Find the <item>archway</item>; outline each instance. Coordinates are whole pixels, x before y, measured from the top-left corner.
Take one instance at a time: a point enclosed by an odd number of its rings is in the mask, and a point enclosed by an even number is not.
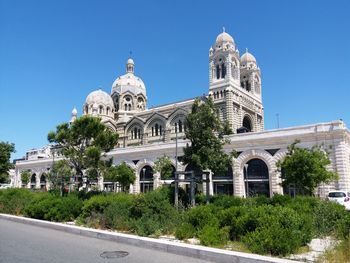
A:
[[[139,176],[140,180],[140,191],[143,193],[148,192],[153,190],[153,174],[154,174],[152,166],[146,165],[141,169],[140,170]]]
[[[33,189],[36,187],[36,174],[34,174],[36,173],[32,174],[30,181],[30,188]]]
[[[244,166],[244,175],[245,193],[246,191],[248,197],[256,196],[261,195],[270,196],[270,195],[269,172],[266,164],[263,160],[255,158],[247,162]]]
[[[47,174],[43,173],[40,178],[40,187],[42,190],[46,190],[46,175]]]
[[[243,120],[243,127],[245,127],[248,131],[249,132],[253,131],[252,130],[252,124],[251,119],[247,116],[245,116]]]

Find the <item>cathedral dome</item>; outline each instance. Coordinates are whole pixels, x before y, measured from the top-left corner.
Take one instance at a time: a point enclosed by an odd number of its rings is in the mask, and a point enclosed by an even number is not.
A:
[[[135,95],[142,94],[145,98],[146,96],[146,90],[145,85],[141,78],[135,75],[134,72],[134,63],[133,59],[129,58],[126,65],[127,73],[117,78],[114,82],[112,86],[112,94],[115,93],[121,94],[126,92],[130,92]]]
[[[255,57],[250,53],[247,50],[246,53],[244,53],[241,57],[241,64],[243,67],[247,66],[247,65],[251,67],[256,66],[257,66],[257,62]]]
[[[108,107],[109,106],[110,108],[114,108],[113,103],[113,101],[110,95],[100,89],[99,89],[90,93],[87,97],[85,103],[88,105],[95,105]]]
[[[216,39],[216,43],[226,42],[230,42],[230,43],[234,44],[234,42],[233,37],[224,31],[225,32],[220,33],[217,37]]]

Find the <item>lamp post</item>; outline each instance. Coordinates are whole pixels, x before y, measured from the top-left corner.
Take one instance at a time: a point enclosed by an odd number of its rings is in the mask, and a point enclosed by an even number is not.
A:
[[[142,169],[143,173],[143,180],[142,191],[144,194],[145,190],[145,174],[146,168],[144,168]]]
[[[246,179],[245,177],[246,187],[246,197],[249,197],[249,191],[248,186],[249,188],[248,183],[248,164],[244,164],[245,171],[245,175]]]
[[[177,124],[175,121],[175,136],[176,134],[175,141],[175,147],[176,145],[175,152],[175,186],[174,203],[177,210],[178,207],[178,176],[177,172],[178,168],[178,139],[177,128]]]

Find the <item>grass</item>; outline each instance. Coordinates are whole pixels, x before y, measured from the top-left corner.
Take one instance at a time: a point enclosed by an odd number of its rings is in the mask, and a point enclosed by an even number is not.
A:
[[[331,250],[326,251],[321,257],[317,259],[316,263],[350,263],[350,238],[347,239],[342,241],[336,246],[336,247]]]
[[[251,252],[242,242],[236,241],[230,241],[224,246],[224,250],[225,249],[233,251],[249,253],[251,253]]]

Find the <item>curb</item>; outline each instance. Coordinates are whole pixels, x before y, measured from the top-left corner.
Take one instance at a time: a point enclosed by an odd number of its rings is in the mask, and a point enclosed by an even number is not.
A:
[[[155,249],[161,251],[185,256],[222,263],[291,263],[299,262],[301,261],[296,261],[252,254],[240,252],[230,251],[220,249],[188,244],[182,243],[177,243],[170,241],[145,237],[141,237],[128,234],[118,233],[70,225],[22,217],[4,214],[0,214],[0,219],[12,221],[62,231],[83,236],[118,242],[130,245],[151,249]]]

